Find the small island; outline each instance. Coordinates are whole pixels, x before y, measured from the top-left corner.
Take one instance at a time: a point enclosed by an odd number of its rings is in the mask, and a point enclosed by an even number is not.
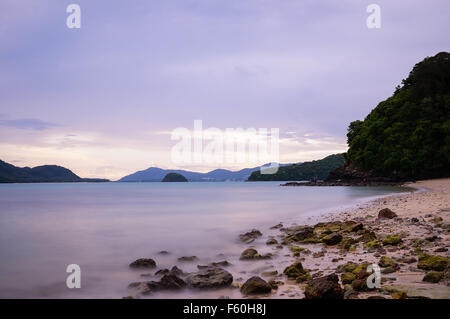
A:
[[[162,180],[162,182],[188,182],[188,180],[182,175],[178,173],[169,173],[165,175],[165,176]]]

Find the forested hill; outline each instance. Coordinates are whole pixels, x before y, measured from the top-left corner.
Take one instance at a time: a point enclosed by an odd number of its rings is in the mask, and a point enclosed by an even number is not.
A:
[[[365,172],[370,176],[382,176],[400,180],[405,179],[420,179],[440,177],[449,177],[450,171],[450,53],[442,52],[432,57],[428,57],[414,66],[408,77],[396,89],[392,96],[378,104],[363,121],[355,121],[349,124],[347,139],[349,147],[346,166]]]
[[[0,183],[31,183],[54,182],[106,182],[106,179],[101,179],[81,178],[68,169],[60,166],[52,165],[37,166],[33,168],[27,167],[20,168],[0,160]]]
[[[260,170],[253,172],[247,181],[302,181],[316,179],[321,180],[325,180],[328,176],[330,172],[343,165],[344,161],[344,157],[343,154],[335,154],[326,157],[320,160],[295,164],[279,167],[277,173],[273,174],[261,174]]]

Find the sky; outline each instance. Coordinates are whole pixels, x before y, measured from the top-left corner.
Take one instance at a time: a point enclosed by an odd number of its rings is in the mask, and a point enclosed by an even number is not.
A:
[[[21,167],[54,164],[66,167],[83,177],[102,177],[114,180],[126,175],[152,166],[208,171],[215,168],[236,169],[257,166],[254,162],[178,162],[173,159],[173,150],[178,141],[171,136],[178,127],[192,133],[195,120],[201,120],[204,129],[215,128],[220,132],[236,128],[279,129],[279,162],[290,163],[319,159],[330,154],[346,151],[346,130],[351,121],[362,119],[381,101],[390,96],[416,63],[441,51],[450,51],[449,1],[377,0],[179,0],[168,1],[32,0],[1,0],[0,5],[0,159]],[[66,24],[67,16],[66,7],[73,2],[81,7],[81,29],[69,29]],[[372,3],[378,4],[381,10],[381,28],[368,29],[366,7]]]

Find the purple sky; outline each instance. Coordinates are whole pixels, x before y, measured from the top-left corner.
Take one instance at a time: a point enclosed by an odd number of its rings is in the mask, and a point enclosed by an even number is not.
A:
[[[416,63],[441,51],[450,51],[448,11],[450,6],[449,0],[415,1],[411,0],[379,1],[337,0],[243,0],[121,1],[1,0],[0,9],[0,158],[19,166],[54,164],[65,166],[82,176],[117,178],[134,171],[152,166],[206,170],[217,167],[234,169],[253,165],[177,165],[171,162],[170,153],[174,144],[169,133],[177,127],[193,128],[194,120],[203,120],[203,127],[232,128],[280,128],[280,162],[295,162],[316,159],[345,150],[345,132],[350,121],[363,118],[380,101],[388,97]],[[66,5],[77,2],[82,8],[82,29],[66,28]],[[366,8],[372,2],[381,6],[382,29],[368,29]]]

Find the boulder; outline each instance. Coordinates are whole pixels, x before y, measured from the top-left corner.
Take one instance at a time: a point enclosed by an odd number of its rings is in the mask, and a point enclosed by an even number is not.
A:
[[[383,268],[391,266],[396,266],[397,264],[398,263],[391,258],[386,256],[382,256],[379,261],[378,264],[379,266]]]
[[[341,234],[335,232],[328,235],[321,239],[327,245],[335,245],[339,243],[342,239],[343,238]]]
[[[233,280],[233,278],[231,274],[225,270],[221,268],[217,267],[209,267],[204,269],[203,269],[198,272],[190,274],[186,279],[187,284],[191,287],[196,288],[219,288],[223,287],[230,286]]]
[[[388,208],[383,208],[385,209],[381,209],[378,214],[378,218],[384,218],[391,219],[398,216],[397,215],[397,214]]]
[[[259,230],[255,229],[254,229],[249,232],[239,235],[240,240],[246,243],[250,243],[254,241],[257,238],[262,236],[262,234]]]
[[[129,265],[132,268],[154,268],[156,267],[156,263],[153,259],[149,258],[142,258],[136,260]]]
[[[402,240],[398,235],[388,235],[382,242],[384,246],[388,245],[392,245],[394,246],[399,244],[403,241]]]
[[[423,281],[433,283],[437,283],[441,280],[443,279],[443,272],[431,271],[430,271],[423,277]]]
[[[265,259],[269,259],[273,256],[269,253],[264,255],[260,255],[257,250],[252,248],[248,248],[241,253],[240,260],[246,260]]]
[[[256,276],[249,278],[242,286],[240,290],[242,294],[246,295],[250,295],[263,294],[270,293],[272,289],[271,285],[261,278],[257,276]]]
[[[310,277],[309,271],[303,267],[300,261],[296,261],[291,265],[285,268],[286,269],[282,272],[289,278],[294,279],[298,282],[302,282],[308,280]]]
[[[327,276],[309,280],[305,289],[305,299],[344,299],[344,291],[339,284],[339,279],[336,274],[332,274]]]
[[[428,270],[443,271],[450,267],[450,259],[442,256],[436,256],[425,254],[421,254],[423,255],[419,256],[418,266],[417,266],[419,269]]]
[[[178,261],[183,262],[189,262],[196,261],[198,258],[195,256],[185,256],[178,258]]]

